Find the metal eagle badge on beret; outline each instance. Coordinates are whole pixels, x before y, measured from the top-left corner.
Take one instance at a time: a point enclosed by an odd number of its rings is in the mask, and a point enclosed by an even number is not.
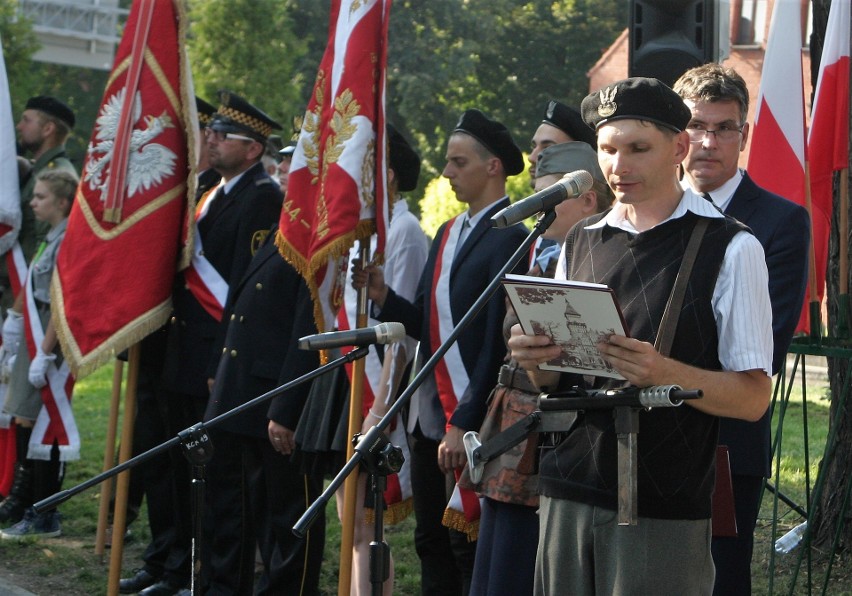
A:
[[[555,110],[557,106],[557,102],[552,100],[551,100],[548,105],[546,112],[546,118],[551,120],[554,116]]]
[[[613,115],[616,111],[618,107],[617,103],[615,102],[615,98],[617,91],[617,84],[611,87],[600,90],[600,99],[601,103],[597,109],[598,114],[603,118],[607,118]]]

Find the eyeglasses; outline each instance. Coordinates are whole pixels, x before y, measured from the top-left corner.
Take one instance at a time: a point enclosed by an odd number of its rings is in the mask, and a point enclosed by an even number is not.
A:
[[[245,136],[233,133],[228,133],[210,128],[205,128],[204,133],[207,138],[213,138],[219,142],[223,142],[227,139],[255,142],[255,139]]]
[[[743,130],[743,126],[738,127],[729,125],[720,125],[717,129],[713,130],[705,128],[703,124],[690,124],[686,129],[691,143],[702,143],[708,134],[713,134],[719,143],[730,143],[739,140],[739,136]]]

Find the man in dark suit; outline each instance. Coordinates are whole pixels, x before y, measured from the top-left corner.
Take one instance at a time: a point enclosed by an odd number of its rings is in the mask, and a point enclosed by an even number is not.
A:
[[[433,242],[414,303],[407,302],[386,285],[380,268],[355,269],[353,280],[357,288],[368,284],[375,317],[381,321],[402,321],[410,335],[420,340],[423,361],[430,357],[526,237],[525,229],[519,225],[504,229],[493,228],[489,217],[510,203],[505,190],[506,176],[519,174],[524,168],[523,157],[505,126],[476,110],[465,111],[449,138],[444,173],[459,201],[468,204],[468,210],[440,227]],[[501,329],[505,311],[504,298],[496,293],[435,369],[435,375],[418,392],[412,401],[409,427],[412,431],[411,466],[416,523],[415,544],[421,563],[421,593],[430,595],[468,593],[476,546],[463,533],[441,526],[455,472],[466,463],[462,439],[464,432],[478,429],[484,418],[487,399],[506,351]],[[519,273],[527,264],[521,263],[515,268]]]
[[[200,198],[196,208],[191,265],[177,278],[173,295],[174,312],[168,324],[167,341],[162,381],[168,404],[168,435],[173,436],[203,419],[209,393],[209,381],[214,375],[222,340],[219,331],[230,290],[241,280],[253,256],[279,218],[282,198],[278,185],[266,174],[260,162],[268,135],[282,127],[262,111],[239,96],[222,91],[218,111],[205,131],[209,164],[222,176],[219,185]],[[173,450],[172,459],[175,505],[176,536],[173,557],[178,563],[158,581],[141,592],[145,596],[169,596],[187,585],[189,579],[192,529],[191,484],[190,466],[177,450]]]
[[[151,539],[142,556],[144,563],[133,576],[120,580],[119,590],[123,595],[136,593],[155,583],[170,570],[174,572],[185,566],[185,550],[174,550],[175,532],[173,483],[170,475],[171,457],[169,453],[162,453],[134,467],[131,476],[127,511],[140,509],[143,496],[147,503],[147,513]],[[168,432],[168,396],[161,389],[161,383],[168,326],[164,326],[142,340],[139,377],[137,391],[137,409],[134,421],[133,452],[134,456],[153,448],[171,438]],[[202,141],[197,159],[196,170],[196,201],[220,183],[221,175],[208,164],[207,143]],[[199,131],[203,134],[217,112],[217,108],[197,96],[195,97]],[[179,575],[186,575],[184,570]]]
[[[737,168],[738,159],[748,140],[749,125],[746,121],[749,99],[746,84],[734,70],[717,64],[708,64],[688,70],[673,86],[693,113],[687,128],[690,138],[690,150],[683,164],[685,174],[683,184],[704,195],[725,213],[748,225],[764,249],[769,277],[769,291],[772,310],[774,343],[772,373],[776,374],[783,365],[802,307],[808,272],[807,260],[810,225],[807,211],[802,207],[757,186],[745,172]],[[722,417],[718,442],[729,449],[737,527],[737,537],[713,537],[712,552],[716,570],[714,595],[750,594],[753,537],[764,480],[770,474],[770,411],[754,423]]]
[[[319,518],[304,541],[295,537],[290,529],[322,490],[322,477],[303,474],[289,456],[294,446],[293,433],[311,384],[302,384],[268,402],[228,419],[210,430],[216,452],[208,466],[207,527],[211,540],[207,544],[210,556],[206,594],[317,594],[324,542],[324,517]],[[310,293],[302,277],[281,257],[271,235],[255,255],[242,279],[231,292],[226,310],[227,328],[220,329],[225,338],[205,418],[210,420],[319,366],[318,353],[297,349],[298,338],[316,332]],[[264,569],[253,592],[255,545],[259,546]],[[270,418],[278,425],[275,432],[267,431]]]

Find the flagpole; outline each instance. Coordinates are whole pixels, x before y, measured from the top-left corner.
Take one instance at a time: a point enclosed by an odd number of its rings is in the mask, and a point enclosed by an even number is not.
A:
[[[848,166],[840,171],[840,183],[839,196],[840,200],[839,213],[839,281],[838,292],[839,296],[838,335],[842,337],[849,337],[849,324],[848,267],[848,211],[849,207],[848,186]]]
[[[338,596],[349,596],[351,588],[354,530],[359,469],[355,468],[347,478],[344,484],[340,559],[338,586]],[[365,359],[358,359],[352,365],[350,400],[347,437],[352,438],[355,434],[360,433],[362,424],[363,388],[365,369]],[[365,328],[368,322],[367,307],[367,287],[359,289],[356,306],[356,328]],[[369,263],[370,251],[369,239],[359,241],[359,257],[362,263]],[[354,456],[354,445],[351,440],[347,442],[347,461]],[[377,515],[382,513],[380,506],[373,504]]]
[[[115,508],[113,520],[113,534],[107,592],[109,596],[114,596],[118,594],[123,554],[124,538],[126,526],[126,514],[130,474],[130,470],[126,470],[117,475]],[[119,455],[119,465],[132,458],[132,451],[137,391],[141,354],[141,345],[138,341],[128,349],[128,374],[126,390],[121,445]]]
[[[105,472],[113,467],[115,463],[115,447],[123,373],[123,362],[119,359],[115,359],[111,399],[104,455],[103,471]],[[95,548],[95,554],[100,556],[104,554],[105,546],[105,536],[107,525],[110,501],[112,496],[112,483],[105,483],[101,488]]]
[[[811,221],[811,233],[809,255],[809,280],[808,284],[809,292],[809,307],[810,337],[815,340],[819,340],[821,333],[821,314],[818,296],[815,252],[816,252],[815,242],[816,242],[815,234],[814,217],[810,185],[810,166],[809,161],[806,157],[804,164],[805,182],[805,206]]]

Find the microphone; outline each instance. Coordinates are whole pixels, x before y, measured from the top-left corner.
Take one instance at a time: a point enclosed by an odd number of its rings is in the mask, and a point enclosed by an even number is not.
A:
[[[303,350],[321,350],[346,346],[365,346],[375,344],[387,344],[397,342],[403,339],[407,335],[403,323],[389,322],[370,327],[351,330],[313,334],[299,339],[298,347]]]
[[[538,213],[552,208],[568,198],[574,198],[591,189],[593,182],[592,174],[584,170],[579,170],[565,174],[562,179],[550,186],[503,209],[491,217],[493,227],[505,228],[520,222]]]

